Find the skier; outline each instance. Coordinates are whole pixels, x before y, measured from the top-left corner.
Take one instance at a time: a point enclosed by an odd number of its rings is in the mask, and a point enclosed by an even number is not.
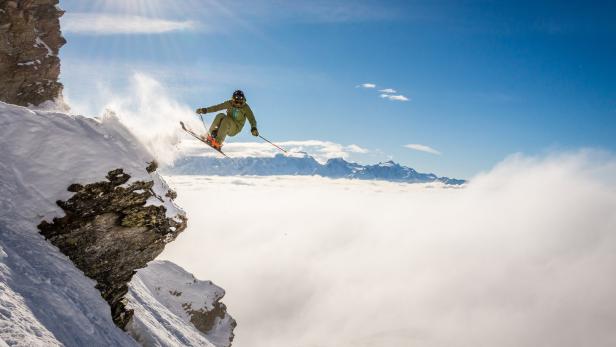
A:
[[[247,118],[251,126],[251,134],[254,136],[259,136],[256,120],[251,109],[247,103],[244,94],[241,90],[236,90],[233,94],[231,99],[220,104],[205,108],[197,108],[196,113],[201,115],[212,112],[220,111],[226,109],[226,113],[218,113],[215,118],[210,128],[205,140],[212,145],[215,149],[220,150],[224,141],[227,136],[235,136],[241,131]]]

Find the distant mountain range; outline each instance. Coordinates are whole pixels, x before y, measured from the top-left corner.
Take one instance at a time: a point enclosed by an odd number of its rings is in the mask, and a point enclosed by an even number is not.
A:
[[[365,165],[349,162],[341,158],[330,159],[323,165],[310,156],[306,155],[302,157],[292,157],[279,154],[273,157],[260,157],[222,158],[195,156],[189,156],[176,161],[175,166],[162,171],[168,174],[189,175],[216,175],[223,176],[246,175],[262,176],[279,175],[296,175],[303,176],[317,175],[330,178],[342,178],[368,180],[380,180],[397,182],[418,183],[440,182],[451,185],[464,185],[465,180],[437,176],[431,173],[420,173],[411,168],[403,166],[391,161],[370,165]]]

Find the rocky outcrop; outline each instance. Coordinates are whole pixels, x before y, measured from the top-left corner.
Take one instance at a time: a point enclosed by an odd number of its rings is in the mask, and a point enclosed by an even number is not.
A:
[[[216,323],[224,319],[227,315],[227,309],[225,304],[219,301],[222,298],[215,298],[212,309],[203,308],[193,309],[192,304],[190,303],[183,303],[182,307],[190,317],[190,321],[197,329],[205,334],[210,333],[215,326]],[[229,336],[229,346],[233,339],[234,335]],[[233,322],[233,329],[236,325],[235,320]],[[181,297],[181,292],[180,295],[176,295]]]
[[[158,195],[153,191],[154,181],[136,181],[129,184],[130,176],[121,169],[109,171],[106,181],[84,184],[76,183],[69,186],[68,190],[75,193],[68,201],[57,201],[57,205],[63,209],[66,215],[60,218],[54,218],[52,224],[44,221],[39,224],[40,232],[72,260],[75,265],[89,277],[95,280],[102,297],[110,304],[114,322],[123,330],[134,312],[126,307],[125,296],[128,290],[128,285],[136,270],[144,267],[163,251],[165,244],[173,240],[186,226],[186,219],[182,214],[169,218],[164,202],[176,194],[169,189],[165,194],[167,198]],[[155,165],[151,165],[147,168],[149,173],[156,169]]]
[[[37,105],[49,100],[57,100],[61,95],[63,86],[58,81],[60,70],[60,61],[58,55],[60,47],[67,42],[61,35],[59,19],[64,12],[58,8],[58,0],[0,0],[0,100],[10,103],[24,106]]]
[[[234,330],[237,325],[236,321],[228,313],[225,305],[220,300],[225,296],[225,291],[210,281],[201,281],[180,267],[168,261],[156,261],[148,264],[146,268],[138,270],[129,286],[129,307],[135,310],[135,315],[127,327],[129,334],[142,345],[151,346],[167,345],[202,346],[205,340],[217,347],[231,347],[234,337]],[[169,322],[179,319],[193,327],[192,329],[180,329],[170,328]]]

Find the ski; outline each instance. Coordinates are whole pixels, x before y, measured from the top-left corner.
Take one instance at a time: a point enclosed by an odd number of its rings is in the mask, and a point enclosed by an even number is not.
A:
[[[200,136],[196,133],[190,129],[186,127],[184,123],[180,121],[181,126],[183,130],[200,141],[204,143],[210,147],[211,148],[218,152],[222,155],[227,158],[230,158],[226,154],[219,149],[216,148],[212,146],[209,142],[205,140]]]

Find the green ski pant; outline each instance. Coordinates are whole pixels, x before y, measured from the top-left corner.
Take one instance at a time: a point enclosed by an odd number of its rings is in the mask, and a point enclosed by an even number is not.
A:
[[[227,136],[233,136],[241,131],[236,122],[229,116],[223,113],[216,114],[216,116],[209,130],[210,135],[214,130],[218,130],[215,138],[221,145]]]

